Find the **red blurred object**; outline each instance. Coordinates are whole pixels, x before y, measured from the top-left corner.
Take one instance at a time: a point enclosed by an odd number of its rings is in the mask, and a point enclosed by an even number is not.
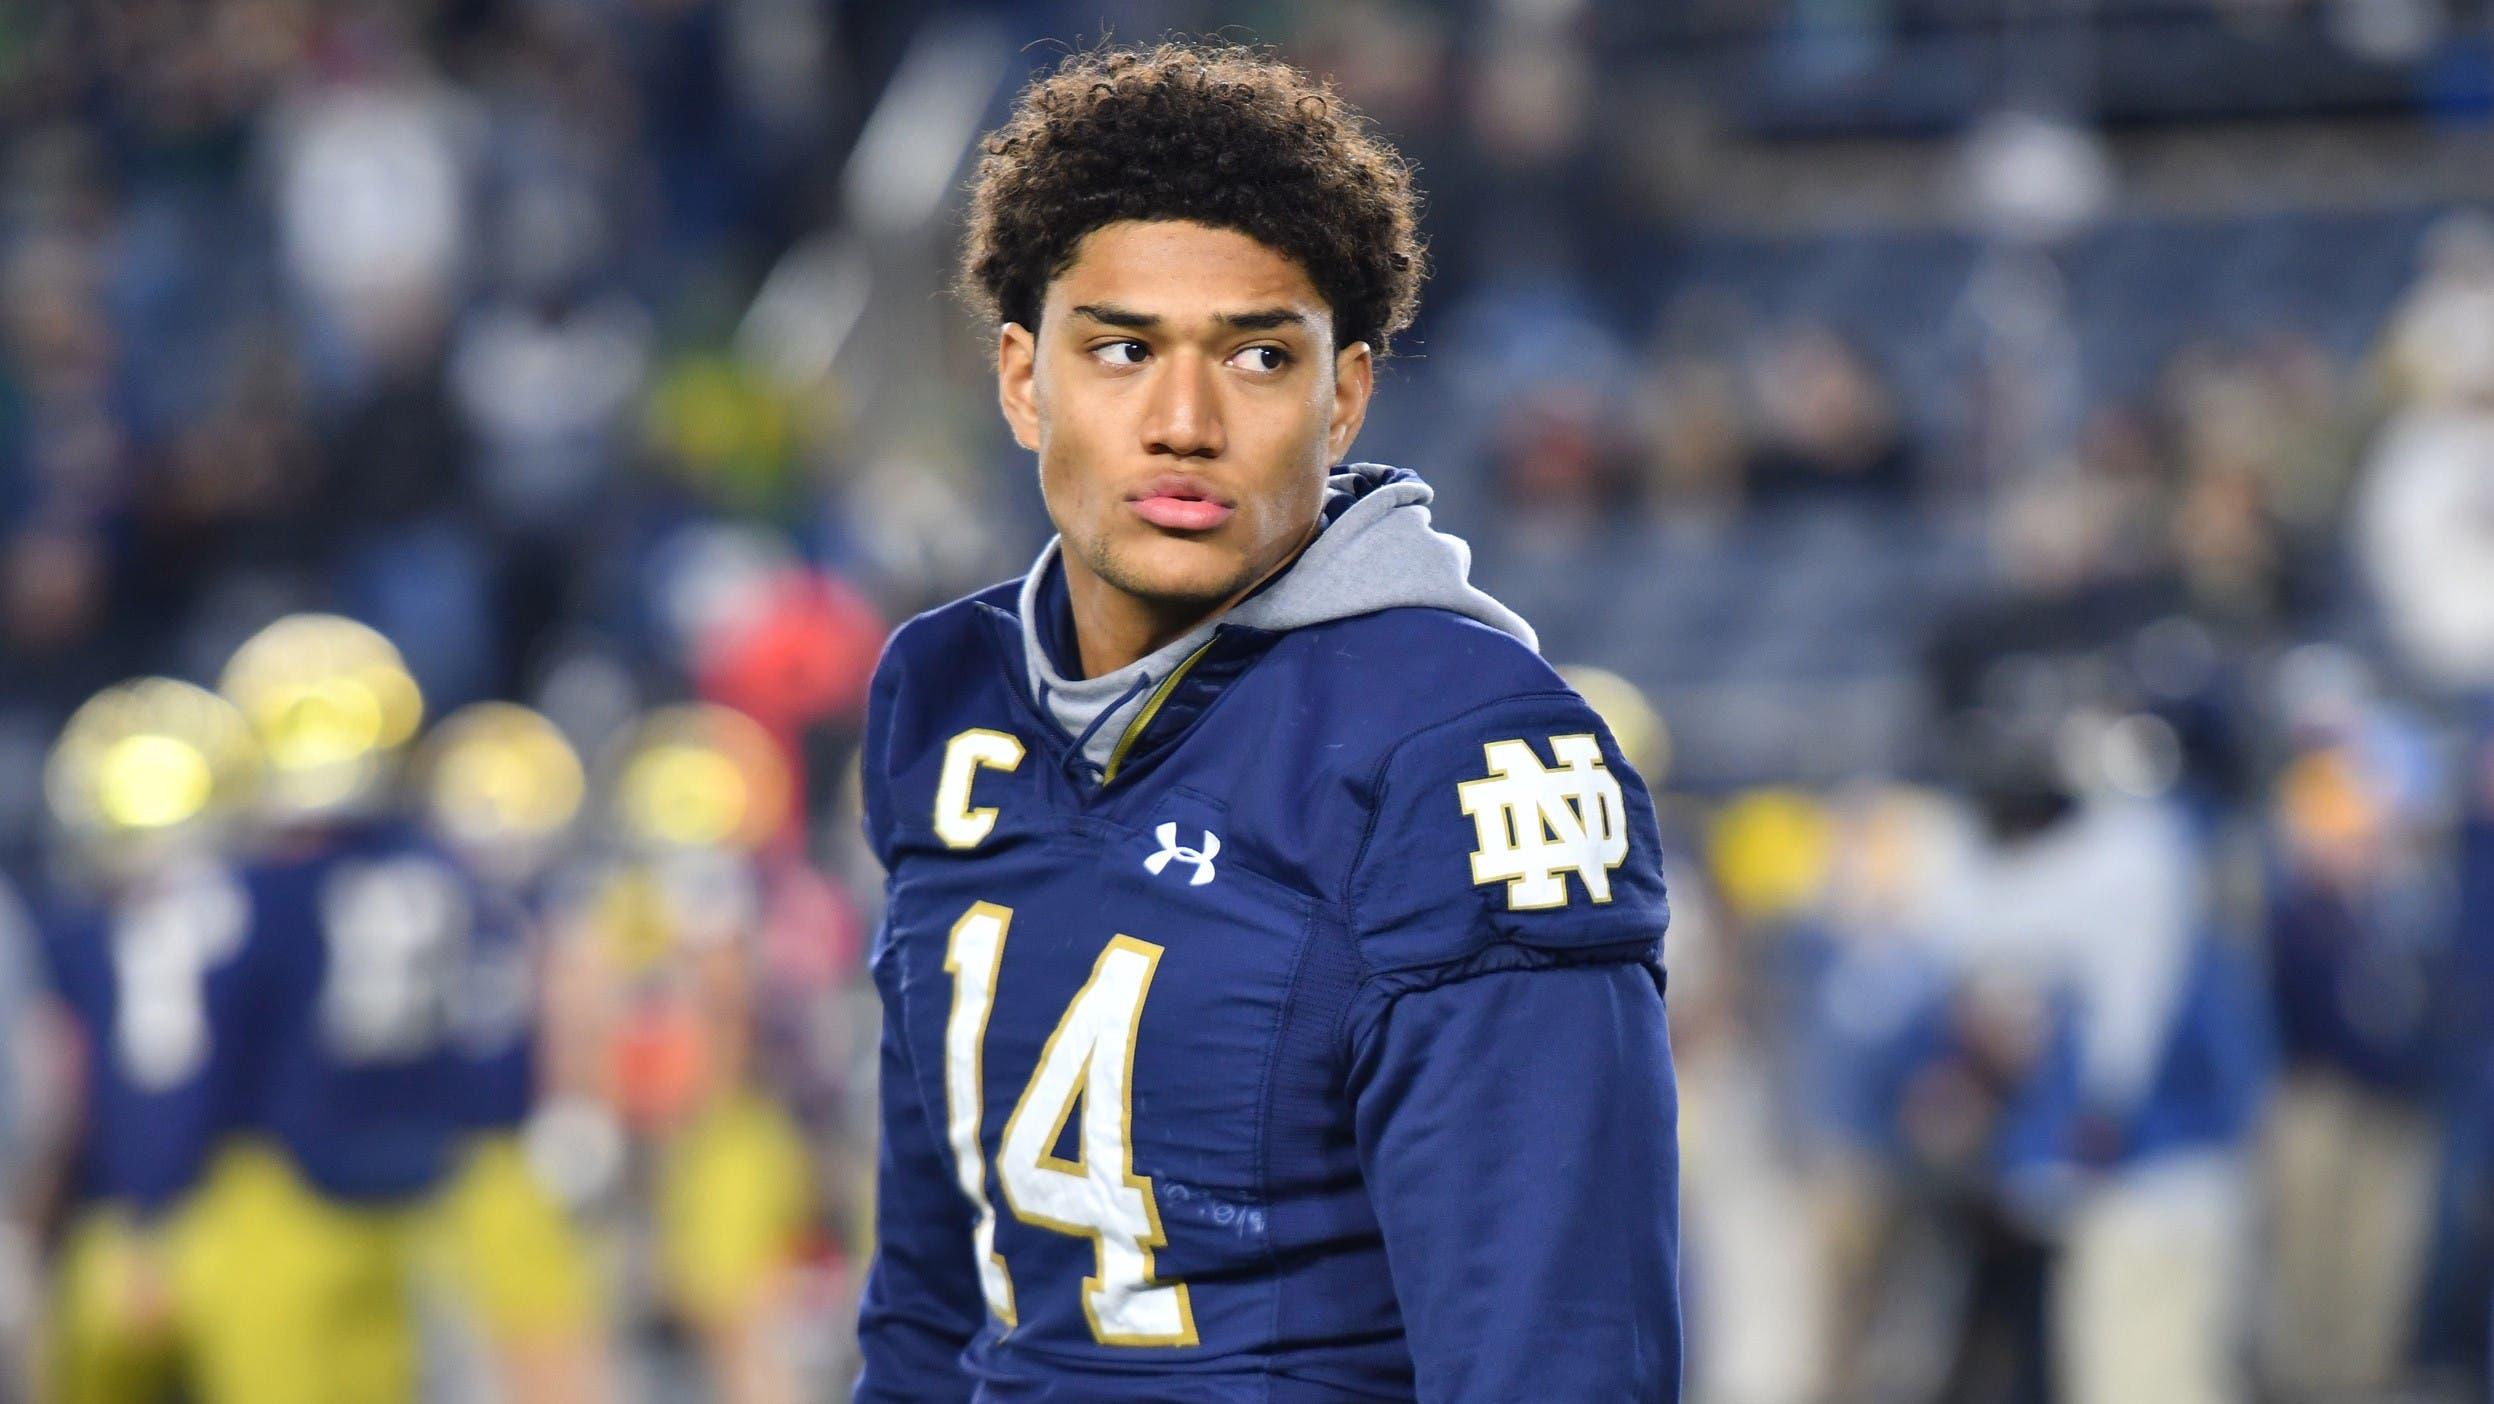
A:
[[[741,627],[725,631],[704,644],[695,660],[696,681],[702,697],[741,710],[781,736],[813,723],[854,719],[862,713],[870,678],[887,632],[884,620],[862,594],[848,584],[807,568],[786,572],[768,587],[754,616]]]
[[[768,585],[753,616],[703,642],[694,660],[694,681],[701,698],[734,708],[758,721],[777,741],[801,787],[804,783],[800,738],[809,727],[859,725],[872,673],[888,631],[887,623],[863,594],[845,582],[807,567],[787,571]]]
[[[612,1050],[612,1074],[624,1120],[637,1133],[650,1136],[682,1123],[707,1090],[713,1058],[699,1014],[680,1000],[662,999],[645,1002],[628,1016]]]

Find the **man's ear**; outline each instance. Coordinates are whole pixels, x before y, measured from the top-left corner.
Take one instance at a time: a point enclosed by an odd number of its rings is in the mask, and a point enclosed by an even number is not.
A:
[[[1035,371],[1037,349],[1034,334],[1018,323],[1007,322],[1000,328],[997,351],[998,401],[1019,447],[1035,453],[1039,448],[1039,414],[1036,402]]]
[[[1328,434],[1328,461],[1336,463],[1343,461],[1360,432],[1373,391],[1374,357],[1369,345],[1363,341],[1341,348],[1335,355],[1334,395]]]

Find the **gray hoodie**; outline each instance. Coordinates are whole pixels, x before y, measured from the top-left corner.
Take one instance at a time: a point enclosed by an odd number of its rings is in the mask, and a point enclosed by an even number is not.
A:
[[[1321,533],[1269,587],[1131,664],[1092,679],[1068,679],[1057,671],[1035,625],[1043,584],[1056,566],[1062,538],[1049,541],[1023,581],[1019,603],[1028,680],[1033,695],[1070,736],[1083,738],[1082,756],[1095,767],[1105,767],[1123,734],[1161,681],[1206,643],[1221,623],[1279,632],[1398,607],[1423,606],[1445,609],[1487,624],[1537,650],[1537,638],[1526,621],[1469,582],[1470,547],[1431,526],[1432,488],[1409,471],[1374,464],[1352,464],[1329,478]]]

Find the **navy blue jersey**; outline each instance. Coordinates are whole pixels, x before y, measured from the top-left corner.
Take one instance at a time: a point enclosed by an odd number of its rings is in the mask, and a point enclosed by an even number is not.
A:
[[[223,864],[198,858],[175,861],[127,887],[105,906],[60,906],[40,923],[45,980],[79,1029],[85,1046],[83,1132],[76,1189],[82,1197],[118,1201],[147,1214],[164,1209],[195,1186],[217,1141],[248,1123],[261,987],[249,946],[250,901],[242,880]]]
[[[1226,625],[1155,702],[1105,785],[1027,694],[1012,585],[913,620],[890,644],[873,686],[864,763],[869,838],[888,871],[888,906],[871,961],[885,1011],[877,1256],[861,1310],[862,1400],[1676,1400],[1679,1362],[1675,1114],[1659,958],[1666,908],[1652,803],[1597,717],[1527,646],[1449,612],[1402,607],[1277,634]]]
[[[378,824],[327,835],[313,851],[288,853],[253,865],[247,872],[253,906],[252,940],[270,986],[264,1074],[258,1079],[259,1118],[319,1191],[348,1201],[390,1201],[421,1193],[441,1180],[457,1138],[474,1119],[475,1068],[462,1045],[474,1021],[509,1012],[479,1007],[466,979],[494,913],[481,891],[449,857],[402,828]]]

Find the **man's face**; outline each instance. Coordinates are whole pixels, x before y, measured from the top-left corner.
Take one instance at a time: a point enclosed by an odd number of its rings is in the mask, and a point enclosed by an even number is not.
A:
[[[1208,610],[1234,601],[1289,559],[1313,531],[1327,472],[1356,438],[1373,382],[1368,346],[1335,347],[1330,309],[1297,263],[1245,234],[1179,221],[1128,221],[1104,226],[1085,237],[1072,264],[1047,287],[1036,333],[1008,323],[999,342],[1000,401],[1018,442],[1038,455],[1044,500],[1063,539],[1067,571],[1079,590],[1085,575],[1150,606]]]

